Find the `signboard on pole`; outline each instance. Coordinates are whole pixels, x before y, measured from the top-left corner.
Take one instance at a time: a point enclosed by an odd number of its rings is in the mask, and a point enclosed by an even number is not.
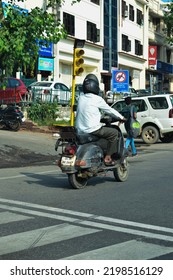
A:
[[[40,46],[39,51],[39,56],[46,57],[53,57],[53,44],[51,43],[49,43],[48,46],[43,46],[45,45]]]
[[[129,71],[127,70],[112,70],[112,91],[115,92],[128,92],[129,90]]]
[[[157,46],[149,46],[148,60],[148,64],[151,65],[156,65],[157,61]]]
[[[53,72],[54,68],[54,59],[52,58],[47,58],[39,57],[38,60],[38,70],[46,71],[50,71]]]

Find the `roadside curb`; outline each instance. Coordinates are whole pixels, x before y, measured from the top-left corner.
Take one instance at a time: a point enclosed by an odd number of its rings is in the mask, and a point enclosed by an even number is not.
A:
[[[58,130],[59,129],[55,127],[57,126],[39,126],[35,123],[29,120],[26,120],[22,125],[20,130],[27,131],[35,132],[46,133],[56,133]]]

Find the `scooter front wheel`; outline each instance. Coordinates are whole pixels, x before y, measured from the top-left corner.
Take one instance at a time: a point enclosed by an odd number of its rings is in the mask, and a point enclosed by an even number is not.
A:
[[[18,121],[10,121],[8,124],[8,126],[11,130],[16,131],[18,131],[20,129],[21,125],[22,124]]]
[[[68,174],[68,179],[71,186],[76,189],[81,189],[85,187],[87,185],[88,179],[84,178],[78,177],[78,174],[76,173],[72,173],[74,174]]]
[[[129,175],[129,165],[127,159],[125,159],[123,164],[121,164],[113,171],[115,179],[117,180],[115,181],[121,182],[125,182],[127,179]]]

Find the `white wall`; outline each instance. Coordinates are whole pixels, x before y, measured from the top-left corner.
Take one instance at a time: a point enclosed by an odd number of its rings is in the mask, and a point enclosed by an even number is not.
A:
[[[101,34],[101,43],[94,44],[90,42],[86,42],[84,48],[85,53],[84,58],[85,63],[84,64],[85,71],[81,77],[76,77],[76,81],[80,83],[83,81],[85,75],[89,72],[94,71],[100,80],[100,73],[102,69],[102,55],[103,33],[103,26],[102,28],[103,20],[103,0],[100,0],[100,6],[90,2],[90,0],[80,0],[82,2],[71,5],[72,0],[65,0],[64,4],[60,10],[60,16],[62,21],[63,15],[63,11],[67,13],[71,14],[75,16],[75,38],[82,39],[86,39],[86,22],[89,21],[95,23]],[[74,42],[74,38],[70,37],[69,38],[60,40],[58,44],[54,46],[54,57],[55,55],[54,64],[54,71],[53,76],[55,80],[59,80],[63,82],[69,86],[71,86],[72,76],[73,50]],[[19,3],[21,7],[28,9],[34,8],[35,6],[42,7],[44,0],[27,0],[23,3]]]
[[[129,70],[129,74],[132,79],[132,87],[137,89],[141,88],[145,88],[145,71],[147,66],[146,62],[148,59],[148,10],[144,4],[134,0],[126,0],[126,4],[128,7],[128,17],[124,18],[121,17],[121,0],[119,0],[120,5],[119,18],[119,36],[118,34],[119,42],[118,47],[119,53],[118,62],[121,69]],[[131,51],[127,52],[122,51],[122,34],[126,35],[131,42]],[[143,55],[139,56],[135,55],[135,40],[140,41],[143,46]],[[141,10],[144,16],[144,24],[141,25],[137,24],[136,19],[137,15],[136,10],[137,9]],[[129,4],[134,7],[134,21],[129,20]]]

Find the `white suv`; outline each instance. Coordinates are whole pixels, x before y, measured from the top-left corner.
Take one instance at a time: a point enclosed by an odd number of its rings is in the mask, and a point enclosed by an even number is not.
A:
[[[141,125],[141,136],[144,142],[151,144],[156,143],[160,139],[162,142],[167,143],[173,141],[173,94],[162,94],[158,95],[146,96],[136,97],[132,98],[132,104],[136,106],[137,110],[137,118]],[[123,109],[126,105],[124,99],[120,99],[111,106],[121,113]],[[126,133],[125,129],[123,124],[121,127],[123,134],[127,134]]]

